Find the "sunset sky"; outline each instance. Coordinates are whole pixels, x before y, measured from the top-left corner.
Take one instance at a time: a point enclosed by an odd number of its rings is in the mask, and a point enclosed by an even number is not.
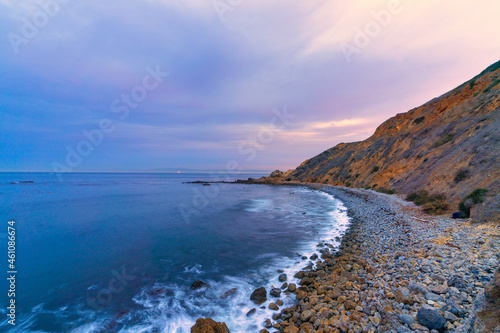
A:
[[[0,0],[0,170],[39,171],[134,171],[152,171],[164,168],[224,169],[229,162],[235,162],[244,169],[265,170],[294,168],[303,161],[339,143],[365,139],[387,118],[420,105],[463,83],[500,58],[500,0],[461,1],[453,0],[349,1],[329,0],[292,1],[258,0],[145,0],[141,1],[51,0]]]

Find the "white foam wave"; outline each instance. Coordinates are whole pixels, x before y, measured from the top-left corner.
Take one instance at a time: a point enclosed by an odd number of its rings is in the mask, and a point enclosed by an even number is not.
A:
[[[195,292],[186,288],[180,290],[178,286],[164,286],[176,290],[173,297],[160,297],[152,296],[146,289],[139,296],[134,299],[137,303],[151,310],[145,316],[149,323],[145,326],[136,326],[125,329],[119,332],[142,332],[153,327],[161,327],[161,332],[176,333],[190,332],[190,328],[198,317],[210,317],[215,320],[225,322],[233,333],[256,332],[260,330],[265,320],[272,317],[274,312],[267,307],[278,299],[269,296],[269,292],[272,287],[279,287],[283,284],[278,279],[279,275],[278,270],[288,275],[288,283],[298,283],[297,279],[292,276],[308,264],[316,265],[310,259],[304,260],[298,257],[279,257],[275,255],[268,255],[268,265],[257,272],[251,272],[242,277],[232,276],[225,276],[222,282],[206,281],[212,286],[202,291]],[[349,220],[344,205],[330,194],[322,192],[315,192],[331,201],[332,210],[323,213],[329,217],[325,224],[313,239],[300,245],[298,249],[300,255],[309,258],[314,254],[321,255],[320,250],[324,247],[318,247],[317,244],[330,244],[332,249],[337,249],[340,244],[339,240],[348,228]],[[252,291],[263,285],[259,281],[267,281],[264,285],[268,291],[268,300],[259,307],[249,301]],[[283,308],[289,307],[296,303],[294,294],[286,295],[282,292]],[[248,209],[263,209],[270,204],[267,200],[256,200],[254,207]],[[237,292],[226,299],[219,298],[223,293],[236,287]],[[256,312],[248,317],[247,312],[256,307]],[[309,192],[308,188],[297,191]]]

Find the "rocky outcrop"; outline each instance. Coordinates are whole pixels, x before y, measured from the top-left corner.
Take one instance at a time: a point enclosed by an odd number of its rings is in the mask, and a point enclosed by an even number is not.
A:
[[[457,211],[460,202],[476,189],[487,189],[488,193],[483,203],[479,203],[472,208],[470,216],[479,222],[500,221],[500,61],[477,76],[453,90],[419,107],[391,118],[380,125],[371,137],[363,141],[351,143],[341,143],[304,162],[293,171],[284,173],[273,172],[272,176],[259,182],[311,182],[354,187],[373,188],[383,190],[394,190],[398,193],[407,194],[421,190],[425,190],[432,194],[444,194],[451,210]]]
[[[225,323],[216,322],[213,320],[209,318],[201,318],[197,319],[196,323],[191,329],[191,333],[230,333],[229,329]]]

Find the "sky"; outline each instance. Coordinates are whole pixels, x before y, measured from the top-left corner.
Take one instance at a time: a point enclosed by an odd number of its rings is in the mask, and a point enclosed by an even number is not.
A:
[[[307,159],[341,142],[359,141],[368,138],[384,120],[418,106],[466,81],[500,58],[500,0],[461,1],[397,0],[344,1],[336,0],[214,0],[106,0],[0,0],[0,171],[149,171],[186,169],[209,170],[283,170],[294,168]]]

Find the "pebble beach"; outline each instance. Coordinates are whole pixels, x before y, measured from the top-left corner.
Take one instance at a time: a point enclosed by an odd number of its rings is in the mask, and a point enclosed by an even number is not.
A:
[[[473,331],[477,313],[484,299],[484,289],[491,280],[499,277],[494,275],[500,260],[500,228],[493,224],[474,224],[469,220],[456,220],[446,216],[429,216],[411,203],[396,195],[388,195],[366,190],[319,185],[309,187],[330,193],[343,202],[348,209],[351,223],[337,252],[325,246],[313,269],[300,270],[294,277],[299,280],[296,290],[285,289],[283,293],[294,293],[298,303],[288,308],[280,308],[278,298],[273,303],[275,313],[261,332],[309,333],[344,332],[464,332]]]

